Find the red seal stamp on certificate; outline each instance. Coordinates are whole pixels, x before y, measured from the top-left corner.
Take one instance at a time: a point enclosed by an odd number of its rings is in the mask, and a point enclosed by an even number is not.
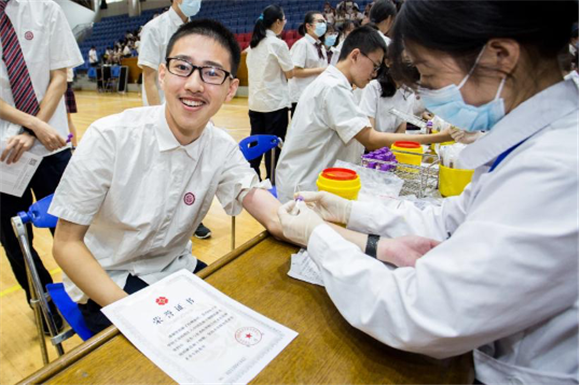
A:
[[[243,345],[250,346],[258,344],[262,338],[262,333],[257,329],[253,327],[244,327],[237,330],[235,334],[235,337],[238,342]]]
[[[156,300],[156,302],[157,304],[162,306],[168,303],[169,302],[167,298],[165,297],[158,297]]]
[[[189,192],[185,194],[184,199],[184,203],[189,206],[193,205],[193,204],[195,201],[195,196],[193,193]]]
[[[32,31],[26,31],[24,35],[25,39],[30,41],[31,40],[34,38],[34,35]]]

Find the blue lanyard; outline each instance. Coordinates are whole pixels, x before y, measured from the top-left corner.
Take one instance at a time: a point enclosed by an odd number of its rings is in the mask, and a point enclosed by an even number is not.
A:
[[[513,151],[527,140],[527,138],[513,146],[498,156],[491,167],[489,171],[490,172],[494,171],[497,166]]]

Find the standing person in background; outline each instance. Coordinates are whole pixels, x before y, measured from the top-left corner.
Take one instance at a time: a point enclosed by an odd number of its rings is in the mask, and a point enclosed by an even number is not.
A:
[[[141,43],[139,51],[138,64],[143,70],[142,96],[144,105],[161,105],[164,101],[164,96],[158,85],[158,69],[160,64],[162,64],[166,55],[166,47],[171,37],[181,25],[188,21],[189,18],[195,15],[199,12],[201,5],[201,0],[171,0],[171,6],[168,11],[150,21],[144,26],[140,36]]]
[[[391,28],[394,23],[396,17],[397,11],[395,6],[391,0],[379,0],[374,3],[371,9],[369,15],[369,19],[370,23],[374,24],[380,32],[388,47],[391,40],[387,35]]]
[[[88,56],[89,59],[89,63],[91,67],[95,67],[97,66],[99,61],[98,58],[97,51],[95,46],[92,46],[89,51]]]
[[[336,13],[330,2],[327,1],[324,6],[324,16],[327,21],[328,24],[334,24],[335,22],[335,17]]]
[[[38,201],[54,192],[71,157],[71,150],[65,146],[68,131],[65,105],[63,96],[67,86],[67,68],[81,65],[84,61],[62,9],[53,1],[40,2],[35,0],[0,0],[0,34],[2,57],[0,65],[0,139],[5,147],[0,159],[8,165],[17,162],[25,151],[44,157],[21,198],[0,192],[0,239],[17,280],[26,293],[27,299],[31,298],[24,260],[19,243],[12,229],[11,218],[21,211],[27,211],[33,201],[32,192]],[[43,287],[53,281],[34,248],[32,226],[28,223],[29,247]],[[59,330],[62,326],[62,320],[58,316],[55,323]],[[54,314],[58,314],[51,301]]]
[[[335,53],[331,59],[330,64],[332,65],[336,65],[338,61],[342,47],[346,38],[353,30],[359,26],[357,22],[350,20],[345,20],[345,21],[335,26],[339,33],[338,40],[339,40],[338,44],[335,48]]]
[[[178,29],[182,25],[199,12],[201,7],[202,0],[171,0],[171,6],[166,12],[150,21],[143,27],[140,37],[141,41],[139,51],[138,64],[143,70],[142,96],[144,105],[159,105],[165,102],[163,91],[158,84],[158,69],[160,65],[164,63],[167,46],[171,37]],[[198,239],[205,239],[211,237],[211,230],[201,223],[200,224],[194,234]]]
[[[249,92],[248,104],[251,129],[251,135],[262,134],[274,135],[285,140],[288,123],[288,110],[290,106],[288,79],[292,79],[294,65],[290,56],[289,48],[284,41],[277,38],[282,32],[286,23],[286,18],[282,8],[276,5],[270,5],[264,9],[256,22],[246,60],[248,70]],[[266,162],[267,178],[272,180],[271,159],[271,153],[269,150],[265,155]],[[260,178],[260,167],[262,156],[249,162]],[[275,165],[281,151],[277,147]]]
[[[326,34],[323,37],[324,44],[326,52],[329,65],[334,57],[339,55],[340,51],[337,50],[338,42],[338,33],[333,25],[329,23]]]
[[[327,24],[322,13],[315,11],[311,11],[305,14],[304,23],[299,26],[299,34],[305,37],[298,40],[292,47],[290,51],[294,67],[294,76],[290,81],[290,95],[292,106],[291,115],[293,116],[296,106],[301,95],[305,88],[316,79],[316,77],[324,71],[328,65],[327,55],[323,43],[319,40],[326,32],[327,28]]]
[[[67,113],[67,121],[69,129],[70,134],[72,134],[71,142],[74,149],[78,144],[77,131],[75,126],[72,120],[71,114],[78,112],[76,102],[74,91],[72,87],[74,78],[74,72],[72,68],[67,68],[67,88],[65,94],[64,94]]]
[[[308,252],[319,268],[325,288],[342,315],[353,326],[393,348],[443,359],[472,352],[477,384],[579,384],[578,269],[579,264],[578,181],[578,134],[579,90],[574,79],[564,79],[557,58],[567,48],[571,24],[578,19],[578,1],[407,1],[397,17],[389,49],[395,71],[406,72],[405,50],[421,74],[419,91],[427,108],[455,126],[474,131],[486,130],[488,134],[463,149],[459,159],[466,168],[475,169],[472,182],[461,195],[444,199],[440,206],[427,205],[420,209],[407,201],[393,199],[381,205],[349,201],[325,193],[299,193],[304,199],[296,216],[291,203],[279,212],[285,236],[308,246]],[[375,260],[388,242],[411,235],[429,237],[442,243],[417,260],[414,268],[395,268]],[[312,204],[325,220],[346,224],[361,236],[360,241],[349,242],[328,226],[305,203]],[[407,77],[408,86],[418,86],[416,80]]]

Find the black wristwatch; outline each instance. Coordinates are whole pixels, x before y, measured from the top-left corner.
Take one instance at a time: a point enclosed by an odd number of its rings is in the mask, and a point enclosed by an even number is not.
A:
[[[365,254],[366,254],[374,258],[377,258],[377,252],[378,244],[380,240],[380,236],[375,234],[369,234],[367,239],[367,243],[365,249]]]

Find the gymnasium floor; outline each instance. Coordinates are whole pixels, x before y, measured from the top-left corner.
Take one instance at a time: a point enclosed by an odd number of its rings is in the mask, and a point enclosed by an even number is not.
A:
[[[43,366],[33,313],[26,301],[24,292],[19,286],[15,279],[3,249],[0,247],[0,384],[14,384],[31,374]],[[73,120],[80,138],[92,122],[99,118],[120,112],[128,108],[141,106],[141,95],[136,93],[118,94],[114,93],[106,94],[93,91],[75,91],[79,113],[73,115]],[[212,207],[203,223],[212,230],[212,238],[205,240],[194,239],[194,254],[208,264],[213,262],[230,251],[230,239],[231,219],[224,212],[218,202],[214,200]],[[250,134],[247,102],[246,98],[237,98],[225,105],[213,119],[214,123],[219,127],[226,128],[235,140],[239,141]],[[34,244],[55,282],[61,281],[61,270],[51,256],[52,238],[48,229],[35,230]],[[262,226],[245,212],[236,218],[236,245],[239,246],[264,230]],[[76,335],[64,343],[65,351],[70,350],[82,342]],[[51,362],[57,357],[56,352],[47,339],[48,348]]]

